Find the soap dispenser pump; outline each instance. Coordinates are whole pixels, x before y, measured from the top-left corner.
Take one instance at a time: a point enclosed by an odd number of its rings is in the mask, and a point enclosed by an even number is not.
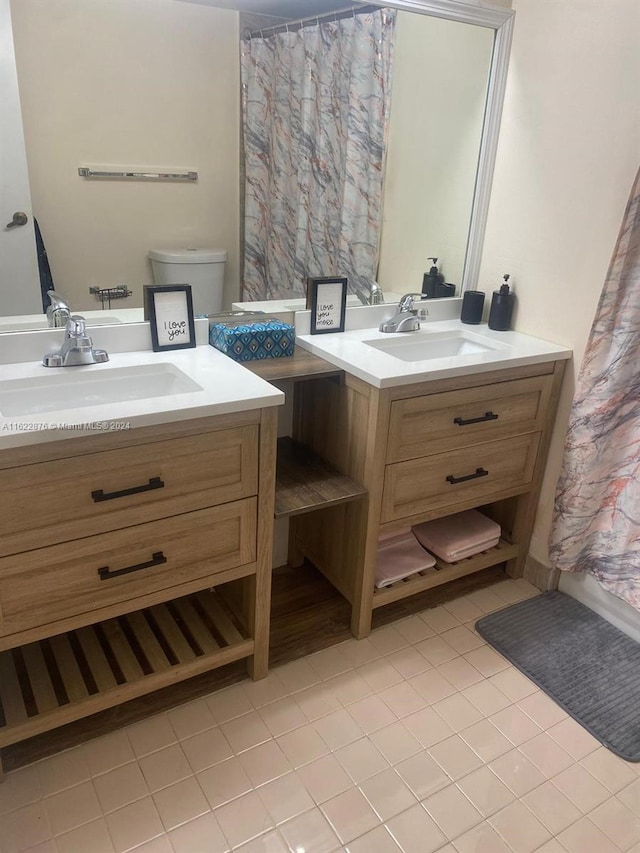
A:
[[[513,309],[515,298],[515,294],[511,291],[508,282],[511,275],[505,274],[499,290],[493,292],[492,300],[489,314],[488,325],[490,329],[500,331],[506,331],[510,329]]]
[[[445,279],[443,274],[439,272],[437,265],[438,259],[437,257],[431,257],[427,259],[433,262],[433,263],[428,273],[425,273],[423,277],[422,294],[427,298],[433,298],[439,295],[437,292],[438,288],[445,284]]]

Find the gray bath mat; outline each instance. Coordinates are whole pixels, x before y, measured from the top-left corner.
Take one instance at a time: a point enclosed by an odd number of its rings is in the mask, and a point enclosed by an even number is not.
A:
[[[594,612],[574,599],[559,592],[548,592],[481,618],[475,625],[481,636],[551,697],[569,714],[610,750],[629,762],[640,762],[640,645]]]

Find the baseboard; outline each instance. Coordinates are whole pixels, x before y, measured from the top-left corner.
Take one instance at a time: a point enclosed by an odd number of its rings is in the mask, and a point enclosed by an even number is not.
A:
[[[554,590],[558,588],[559,578],[560,574],[559,570],[545,565],[537,560],[529,554],[525,561],[523,576],[529,582],[542,591]]]

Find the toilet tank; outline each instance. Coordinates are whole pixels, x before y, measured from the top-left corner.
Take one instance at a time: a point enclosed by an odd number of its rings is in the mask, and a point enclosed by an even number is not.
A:
[[[227,250],[212,248],[188,248],[186,249],[151,249],[148,255],[151,261],[154,283],[158,285],[169,284],[190,284],[192,291],[194,315],[217,313],[222,310],[225,266],[227,259]]]

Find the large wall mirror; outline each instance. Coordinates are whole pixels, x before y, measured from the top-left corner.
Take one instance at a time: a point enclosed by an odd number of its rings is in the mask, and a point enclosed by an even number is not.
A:
[[[288,274],[273,276],[263,294],[247,286],[245,250],[246,222],[241,59],[249,30],[256,42],[283,34],[292,39],[303,17],[309,29],[326,21],[338,27],[346,10],[355,18],[388,9],[394,17],[392,71],[389,77],[382,178],[375,193],[381,217],[376,238],[374,275],[367,271],[388,295],[419,290],[431,256],[437,256],[447,282],[454,284],[457,294],[476,285],[503,97],[512,25],[511,11],[446,0],[398,0],[382,4],[346,3],[339,0],[91,0],[0,0],[3,58],[15,47],[15,70],[2,66],[2,85],[13,83],[14,93],[0,93],[3,106],[22,119],[24,136],[12,133],[12,147],[4,143],[0,169],[2,229],[18,210],[30,215],[28,227],[0,230],[0,316],[0,331],[37,326],[15,320],[13,315],[37,315],[43,310],[35,262],[21,270],[7,260],[21,230],[33,235],[32,216],[37,220],[55,287],[75,311],[89,312],[90,322],[140,320],[143,286],[152,283],[149,249],[215,247],[227,250],[224,305],[299,297]],[[92,180],[78,176],[78,167],[94,165],[118,168],[197,170],[198,181]],[[133,294],[98,314],[103,306],[92,291],[124,285]],[[28,166],[28,189],[16,187],[17,160]],[[366,302],[364,285],[350,294],[354,303]],[[314,120],[319,134],[326,125],[320,112]],[[342,270],[321,268],[311,274],[340,274]],[[270,208],[276,202],[266,194],[260,202]]]

